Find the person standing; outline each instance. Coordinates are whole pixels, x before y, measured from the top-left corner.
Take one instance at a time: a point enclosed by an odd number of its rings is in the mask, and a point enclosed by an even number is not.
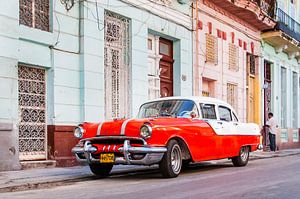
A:
[[[268,113],[268,121],[267,119],[266,125],[269,129],[269,134],[270,146],[270,150],[272,151],[276,151],[276,130],[278,127],[278,125],[276,121],[273,116],[273,113],[269,112],[271,113]]]

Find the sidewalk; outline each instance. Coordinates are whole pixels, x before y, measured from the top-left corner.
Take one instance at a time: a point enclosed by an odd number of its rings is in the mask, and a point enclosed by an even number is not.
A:
[[[28,169],[29,170],[12,171],[0,172],[0,193],[6,192],[10,192],[26,190],[40,188],[44,188],[61,185],[62,184],[72,183],[86,179],[91,179],[96,178],[91,172],[88,166],[74,166],[76,167],[54,168]],[[131,172],[138,172],[145,171],[151,169],[157,168],[157,166],[137,166],[119,165],[114,166],[112,171],[112,175]]]
[[[265,152],[261,150],[253,152],[250,155],[250,160],[260,159],[269,158],[278,157],[282,157],[294,155],[300,154],[300,148],[298,149],[291,149],[281,150],[274,152]]]
[[[64,184],[77,182],[86,179],[93,179],[94,175],[90,172],[89,167],[85,166],[76,166],[78,167],[56,168],[34,169],[28,170],[12,171],[4,172],[0,172],[0,193],[6,192],[19,191],[40,188],[45,188]],[[283,150],[275,152],[269,152],[257,151],[250,154],[250,160],[288,156],[300,154],[300,149],[291,149],[287,150]],[[114,167],[112,173],[114,175],[121,173],[134,172],[139,172],[151,169],[156,169],[158,166],[124,166],[118,165]]]

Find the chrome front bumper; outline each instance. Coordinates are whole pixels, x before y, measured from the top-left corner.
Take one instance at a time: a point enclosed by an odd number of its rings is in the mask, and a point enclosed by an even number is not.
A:
[[[124,157],[117,157],[115,158],[115,162],[114,164],[137,165],[150,165],[155,164],[160,162],[164,154],[167,150],[167,148],[165,147],[152,147],[146,146],[138,147],[134,147],[130,145],[130,140],[124,140],[124,144],[122,148],[121,146],[118,151],[122,153]],[[98,163],[101,161],[100,160],[92,157],[92,153],[96,152],[97,148],[93,146],[89,140],[85,141],[84,146],[75,146],[72,150],[78,162],[91,164],[92,163]],[[138,159],[133,159],[131,156],[135,154],[145,154],[144,158]]]

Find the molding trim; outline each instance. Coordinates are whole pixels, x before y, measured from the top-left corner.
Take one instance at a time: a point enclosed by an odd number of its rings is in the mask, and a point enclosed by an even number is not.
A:
[[[0,131],[12,131],[13,129],[13,123],[0,123]]]

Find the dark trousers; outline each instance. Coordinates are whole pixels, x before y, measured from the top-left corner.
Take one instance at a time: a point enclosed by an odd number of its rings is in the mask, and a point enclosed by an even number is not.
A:
[[[276,136],[274,134],[270,133],[269,134],[270,146],[270,150],[273,151],[277,150],[276,149]]]

